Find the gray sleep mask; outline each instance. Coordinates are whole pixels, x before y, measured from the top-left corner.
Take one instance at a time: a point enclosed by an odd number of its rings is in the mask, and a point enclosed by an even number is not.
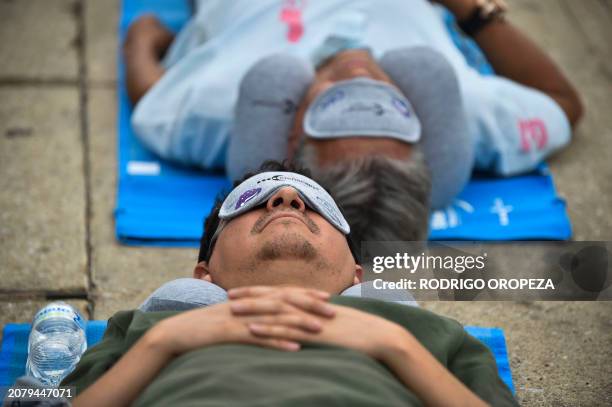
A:
[[[244,181],[229,194],[224,201],[219,212],[219,218],[223,220],[230,220],[248,211],[265,202],[282,187],[289,186],[296,189],[300,197],[308,207],[318,213],[345,235],[350,234],[350,228],[348,223],[333,199],[326,190],[313,180],[297,173],[289,172],[265,172],[256,175]]]
[[[349,80],[338,82],[322,93],[311,103],[306,112],[304,120],[304,129],[307,135],[313,138],[322,139],[348,137],[390,137],[409,143],[417,143],[421,136],[421,124],[412,106],[399,90],[387,83],[366,78],[357,78]]]

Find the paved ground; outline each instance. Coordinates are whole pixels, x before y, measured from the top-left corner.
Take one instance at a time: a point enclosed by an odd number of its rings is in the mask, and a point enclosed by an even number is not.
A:
[[[115,191],[116,93],[116,32],[118,0],[0,0],[0,205],[0,324],[31,319],[34,310],[50,298],[68,298],[96,319],[108,318],[116,310],[134,307],[153,289],[168,279],[189,275],[196,258],[195,250],[126,248],[115,244],[112,217]],[[612,165],[608,162],[612,156],[612,64],[612,0],[511,0],[513,22],[525,29],[554,56],[581,89],[589,114],[577,133],[574,144],[551,162],[558,188],[568,202],[576,240],[612,240]],[[515,383],[521,403],[532,406],[612,406],[612,303],[539,303],[428,303],[424,306],[454,317],[467,324],[494,325],[506,329]]]

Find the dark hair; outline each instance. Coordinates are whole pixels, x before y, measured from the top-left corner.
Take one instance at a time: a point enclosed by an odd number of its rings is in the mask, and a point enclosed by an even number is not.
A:
[[[198,262],[205,261],[209,261],[212,251],[211,245],[214,233],[218,228],[220,223],[219,212],[223,202],[227,196],[232,191],[225,191],[217,196],[215,203],[211,211],[204,221],[204,230],[200,242],[200,247],[198,257]],[[232,189],[236,187],[249,178],[260,173],[271,171],[293,172],[307,177],[312,178],[310,170],[290,163],[286,160],[282,162],[269,160],[263,163],[258,171],[246,174],[242,179],[234,181]],[[349,234],[347,240],[351,252],[357,263],[359,258]],[[342,208],[339,208],[343,214]]]
[[[304,144],[296,154],[296,161],[302,165],[311,166],[314,178],[333,195],[338,206],[343,208],[345,216],[351,228],[351,236],[357,246],[366,241],[419,241],[427,239],[429,226],[429,209],[431,190],[431,177],[422,152],[418,148],[414,149],[409,160],[401,160],[379,155],[370,155],[350,160],[338,160],[333,165],[323,168],[316,168],[317,157],[312,145]]]

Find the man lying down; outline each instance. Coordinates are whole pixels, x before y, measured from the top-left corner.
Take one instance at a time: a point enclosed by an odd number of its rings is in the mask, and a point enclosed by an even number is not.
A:
[[[359,282],[363,271],[349,245],[349,226],[331,196],[314,181],[277,163],[267,163],[260,173],[238,184],[222,203],[217,204],[206,221],[192,286],[175,291],[174,298],[148,298],[141,310],[119,312],[111,318],[103,341],[86,352],[75,370],[61,385],[78,387],[73,406],[331,406],[441,406],[518,405],[498,375],[494,359],[486,347],[466,333],[458,322],[421,309],[370,299],[336,295]],[[224,290],[228,290],[228,300],[204,307],[199,306]],[[207,298],[193,301],[194,293]]]

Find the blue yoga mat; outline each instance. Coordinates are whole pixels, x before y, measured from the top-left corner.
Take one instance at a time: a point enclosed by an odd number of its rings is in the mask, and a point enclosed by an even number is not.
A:
[[[2,345],[0,355],[0,400],[4,397],[2,386],[11,386],[17,378],[24,374],[27,357],[27,347],[31,324],[22,323],[18,324],[8,324],[4,327]],[[499,328],[473,327],[465,327],[467,332],[487,345],[495,357],[500,377],[514,394],[514,389],[503,330]],[[106,328],[107,321],[88,321],[86,327],[86,331],[88,347],[93,346],[101,340]]]
[[[131,108],[124,82],[123,63],[119,57],[119,170],[117,202],[115,213],[116,237],[124,244],[197,247],[202,233],[203,221],[221,190],[229,188],[229,183],[223,175],[178,167],[163,161],[145,149],[134,135],[130,125]],[[444,210],[434,212],[431,217],[431,239],[436,240],[568,240],[572,233],[564,201],[557,196],[552,177],[543,165],[540,170],[530,175],[505,179],[475,177],[460,195],[452,206]],[[178,30],[192,14],[187,0],[123,0],[120,28],[121,41],[131,21],[143,13],[154,13],[171,29]],[[492,69],[475,43],[459,34],[451,14],[445,14],[445,21],[453,39],[470,64],[484,74],[492,74]]]
[[[0,355],[0,401],[5,395],[6,387],[14,384],[16,379],[25,374],[25,368],[27,357],[28,340],[31,328],[31,324],[27,323],[11,323],[4,326]],[[88,321],[86,325],[86,336],[88,348],[99,342],[102,338],[107,325],[107,321]]]

